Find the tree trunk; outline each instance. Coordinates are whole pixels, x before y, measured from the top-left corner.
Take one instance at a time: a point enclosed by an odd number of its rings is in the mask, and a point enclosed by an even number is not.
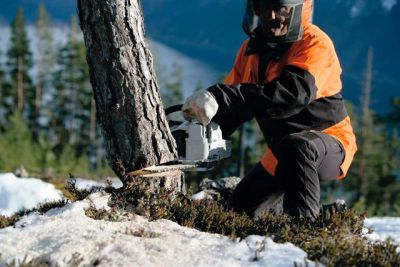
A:
[[[90,122],[89,137],[89,141],[90,145],[94,146],[95,145],[96,133],[96,110],[95,102],[94,98],[91,98]]]
[[[87,50],[87,59],[89,67],[91,83],[93,88],[99,122],[105,139],[109,163],[116,174],[126,183],[127,173],[146,167],[164,163],[174,160],[177,156],[175,142],[170,132],[161,101],[153,67],[152,57],[145,41],[142,8],[137,0],[78,0],[78,12]]]
[[[39,124],[40,114],[42,102],[42,84],[43,84],[40,79],[39,80],[36,85],[35,90],[35,99],[34,112],[33,131],[33,140],[36,141],[39,139],[39,131],[40,133]]]
[[[23,65],[22,58],[20,55],[17,60],[17,78],[16,82],[17,92],[17,106],[18,110],[20,113],[21,115],[23,112],[24,100],[24,96],[23,77]]]
[[[365,79],[362,98],[361,100],[362,110],[361,124],[360,147],[360,153],[359,157],[360,161],[359,166],[359,172],[362,176],[361,177],[360,193],[362,198],[366,199],[369,191],[369,178],[367,173],[368,165],[368,156],[371,152],[371,141],[369,136],[373,128],[373,119],[371,115],[371,111],[370,107],[372,86],[373,66],[373,49],[371,46],[368,51],[367,62],[367,68],[365,74]]]

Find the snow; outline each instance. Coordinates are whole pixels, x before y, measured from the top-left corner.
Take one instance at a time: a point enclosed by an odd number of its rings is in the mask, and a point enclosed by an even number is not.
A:
[[[373,229],[375,231],[372,233],[367,235],[368,238],[372,240],[379,240],[383,241],[387,239],[388,238],[390,238],[398,244],[400,244],[400,218],[396,217],[374,217],[372,218],[367,218],[364,223],[366,227]]]
[[[104,187],[106,186],[106,182],[102,182],[91,180],[86,179],[82,178],[76,178],[75,181],[76,182],[75,185],[76,188],[82,190],[84,189],[89,190],[94,187]],[[105,179],[111,181],[111,183],[112,187],[117,188],[119,188],[123,186],[122,182],[119,178],[113,177],[111,178]]]
[[[58,190],[56,190],[52,184],[46,183],[38,179],[30,178],[17,178],[13,173],[7,173],[3,174],[0,174],[0,215],[10,216],[22,209],[31,209],[35,207],[40,203],[51,201],[58,201],[62,199],[62,193]]]
[[[165,220],[150,221],[140,216],[134,216],[130,221],[112,222],[92,219],[86,216],[84,210],[91,205],[108,208],[106,203],[110,195],[96,192],[83,201],[73,203],[59,209],[53,209],[43,215],[33,214],[24,217],[16,224],[15,228],[9,227],[0,230],[0,250],[2,254],[0,266],[14,259],[21,260],[26,256],[30,259],[41,256],[55,265],[66,266],[76,252],[83,258],[82,265],[92,265],[95,261],[99,262],[99,266],[267,266],[293,266],[294,262],[303,263],[307,255],[304,251],[289,243],[283,244],[274,243],[270,238],[259,236],[250,236],[240,242],[234,241],[224,236],[202,232],[181,226],[171,221]]]
[[[204,191],[200,191],[200,192],[194,194],[189,198],[192,200],[198,200],[211,199],[213,198]]]
[[[119,266],[253,266],[293,266],[295,262],[304,265],[307,255],[304,251],[290,243],[278,244],[268,237],[252,235],[243,240],[233,240],[221,235],[202,232],[194,229],[183,227],[171,221],[165,220],[149,221],[145,218],[137,215],[114,222],[108,221],[91,219],[85,215],[85,210],[91,206],[108,210],[108,194],[99,192],[91,195],[84,200],[69,204],[62,208],[53,209],[42,215],[35,213],[22,217],[15,226],[0,229],[0,267],[14,259],[22,261],[26,255],[28,259],[40,257],[48,261],[54,266],[70,266],[70,262],[74,257],[83,259],[80,265]],[[12,213],[11,207],[17,210],[24,206],[32,207],[46,199],[50,199],[55,196],[61,199],[60,193],[51,185],[34,178],[24,179],[18,178],[10,173],[0,174],[0,188],[1,212],[7,210],[8,214]],[[369,234],[365,230],[365,236],[372,240],[384,240],[389,237],[400,244],[400,218],[367,218],[364,226],[374,229],[375,233]],[[79,178],[76,185],[80,188],[88,188],[102,184]],[[314,266],[314,263],[307,261],[309,266]],[[8,208],[2,208],[6,202]]]

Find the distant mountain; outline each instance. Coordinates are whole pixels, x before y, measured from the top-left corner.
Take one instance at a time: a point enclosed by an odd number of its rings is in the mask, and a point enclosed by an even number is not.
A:
[[[373,107],[382,112],[388,111],[390,107],[388,103],[390,96],[400,96],[400,69],[397,65],[400,60],[400,37],[398,33],[400,24],[400,6],[396,0],[342,0],[322,1],[316,0],[314,22],[330,35],[336,46],[343,68],[344,95],[353,102],[358,102],[363,79],[367,52],[370,45],[374,48],[374,68]],[[245,1],[229,0],[206,0],[188,1],[166,0],[143,0],[147,33],[150,37],[178,50],[189,56],[208,63],[221,72],[229,70],[234,60],[237,48],[246,37],[241,30],[241,19]],[[46,5],[56,20],[65,21],[76,12],[75,0],[16,0],[3,3],[0,15],[4,21],[10,21],[14,15],[16,7],[20,5],[25,6],[27,19],[32,21],[35,17],[37,3],[42,2]]]
[[[23,7],[24,9],[27,21],[31,22],[34,21],[37,15],[37,7],[39,3],[43,3],[50,12],[52,16],[56,21],[66,23],[64,22],[68,21],[71,15],[76,13],[76,0],[6,0],[1,3],[0,15],[0,19],[3,23],[7,23],[11,21],[14,17],[16,11],[18,7]]]
[[[182,53],[163,44],[153,40],[150,40],[149,45],[153,55],[155,66],[163,69],[166,74],[172,73],[175,65],[179,65],[181,68],[182,83],[183,91],[183,96],[187,97],[193,93],[199,84],[210,85],[217,82],[220,73],[210,66],[198,60],[193,59]],[[53,27],[52,31],[56,37],[55,43],[60,47],[66,44],[68,30],[64,27]],[[5,51],[9,45],[10,33],[10,27],[0,27],[0,54],[5,52]],[[33,26],[28,26],[27,29],[28,37],[30,41],[30,48],[33,53],[34,60],[36,60],[37,35]],[[32,68],[30,73],[34,78],[36,75],[36,69]],[[4,58],[0,58],[0,64],[4,63]],[[163,86],[161,82],[159,86]]]
[[[400,68],[397,66],[400,59],[400,35],[396,33],[399,32],[400,20],[400,5],[395,1],[343,1],[335,0],[325,4],[321,4],[316,11],[315,22],[325,31],[329,34],[334,41],[343,67],[344,93],[354,102],[358,102],[365,69],[367,52],[369,47],[373,47],[374,54],[373,71],[374,70],[372,99],[373,107],[378,110],[384,112],[390,110],[389,99],[392,96],[400,96]],[[349,2],[362,3],[357,5],[350,5]],[[396,3],[391,6],[390,3]]]

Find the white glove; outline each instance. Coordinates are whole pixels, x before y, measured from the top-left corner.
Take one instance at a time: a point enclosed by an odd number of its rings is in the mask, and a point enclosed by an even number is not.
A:
[[[209,92],[205,90],[202,90],[197,92],[188,98],[186,100],[182,108],[183,115],[185,119],[190,121],[192,120],[196,120],[205,126],[209,124],[217,112],[218,108],[218,104],[216,100],[213,95]]]

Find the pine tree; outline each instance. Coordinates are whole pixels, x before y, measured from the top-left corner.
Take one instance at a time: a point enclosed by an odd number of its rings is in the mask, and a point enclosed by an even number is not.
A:
[[[0,171],[12,171],[19,166],[22,165],[29,171],[37,171],[38,165],[39,151],[35,144],[33,143],[31,133],[23,119],[21,115],[17,112],[11,116],[9,126],[6,132],[0,134],[0,146],[2,149],[0,155]]]
[[[52,93],[52,77],[54,70],[56,61],[55,54],[55,48],[53,40],[53,33],[51,27],[51,19],[44,5],[40,4],[37,12],[36,29],[37,43],[36,50],[37,52],[35,60],[36,73],[35,90],[35,110],[33,134],[35,139],[37,139],[42,128],[42,131],[45,125],[39,125],[40,116],[49,118],[51,111],[47,108],[50,103],[42,103],[45,95],[50,96]],[[50,100],[50,97],[46,98]]]
[[[393,97],[391,100],[391,104],[393,109],[394,110],[390,112],[387,117],[387,123],[389,124],[398,130],[400,130],[400,97]]]
[[[398,167],[393,158],[397,150],[396,146],[396,137],[390,138],[388,135],[388,130],[385,124],[370,108],[370,98],[372,89],[373,73],[373,50],[371,47],[368,52],[367,62],[367,66],[365,74],[361,116],[357,119],[358,123],[354,124],[356,131],[359,149],[352,168],[345,185],[353,194],[353,199],[355,207],[358,211],[368,210],[370,215],[379,214],[377,215],[387,214],[393,209],[391,201],[399,191],[396,179],[396,170]]]
[[[15,91],[15,96],[14,101],[19,112],[23,114],[28,123],[28,127],[32,129],[34,117],[35,97],[35,93],[32,85],[32,81],[28,74],[29,69],[32,67],[32,55],[29,49],[29,45],[24,18],[24,9],[19,8],[11,26],[11,44],[7,54],[8,56],[8,60],[7,64],[10,70],[11,86]]]
[[[1,52],[0,55],[0,100],[1,102],[4,98],[3,96],[3,92],[4,88],[3,90],[5,79],[5,75],[2,64],[1,63]],[[1,115],[1,111],[0,113]]]
[[[73,146],[79,156],[84,153],[90,144],[91,123],[92,105],[92,93],[89,81],[89,75],[86,60],[86,50],[82,38],[77,19],[76,17],[72,17],[71,20],[67,44],[60,50],[58,59],[59,67],[55,76],[55,86],[56,94],[53,101],[52,118],[52,127],[57,140],[56,142],[57,146],[56,150],[59,155],[62,151],[64,146],[68,144]]]
[[[361,211],[371,207],[371,201],[367,204],[368,197],[370,193],[371,186],[377,183],[378,177],[378,173],[375,167],[377,152],[381,150],[379,149],[381,137],[381,130],[374,119],[373,111],[370,108],[370,97],[372,89],[373,69],[373,51],[371,47],[368,52],[364,82],[362,99],[361,100],[361,115],[357,118],[353,117],[353,121],[357,121],[355,130],[357,137],[358,149],[358,153],[353,163],[352,173],[347,180],[346,186],[353,194],[353,200],[355,203],[355,207]]]
[[[2,65],[3,59],[2,61],[3,54],[4,53],[0,52],[0,132],[4,132],[7,128],[9,123],[9,119],[10,117],[13,113],[14,106],[15,92],[11,86],[7,78],[6,72],[3,63]]]
[[[6,98],[5,83],[5,73],[2,64],[1,65],[2,59],[1,61],[2,54],[0,51],[0,132],[4,131],[6,127],[7,121],[7,105],[6,101],[7,97]]]

